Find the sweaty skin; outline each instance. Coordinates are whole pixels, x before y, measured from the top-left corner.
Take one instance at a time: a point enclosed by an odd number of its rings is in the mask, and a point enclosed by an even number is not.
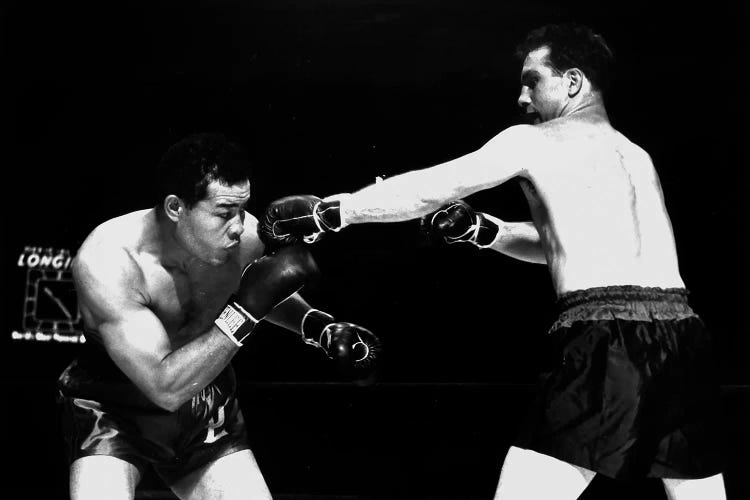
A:
[[[213,380],[229,362],[237,348],[214,326],[213,321],[238,285],[243,267],[261,255],[263,248],[255,233],[256,220],[242,208],[249,197],[249,184],[241,186],[224,186],[217,183],[210,186],[208,197],[189,210],[190,224],[176,224],[184,234],[179,240],[165,228],[161,207],[129,213],[106,222],[95,229],[84,242],[74,261],[73,272],[80,299],[81,312],[88,335],[101,343],[118,366],[154,403],[173,411]],[[187,251],[179,241],[191,241],[192,251]]]
[[[341,219],[346,224],[410,220],[433,212],[446,203],[498,185],[514,177],[520,178],[532,215],[533,223],[508,223],[490,216],[500,227],[499,235],[491,248],[522,260],[548,264],[554,288],[558,295],[574,290],[613,285],[638,285],[646,287],[683,287],[671,223],[666,210],[659,180],[649,155],[610,125],[603,103],[580,72],[559,76],[546,63],[547,47],[529,53],[522,71],[522,91],[518,102],[540,117],[536,125],[520,125],[505,129],[476,151],[439,165],[395,176],[351,194],[333,197],[341,200]]]
[[[547,150],[551,163],[529,167],[522,184],[557,293],[602,286],[631,284],[649,287],[683,287],[671,224],[666,210],[658,177],[649,156],[640,148],[610,126],[608,122],[584,112],[537,125],[542,135],[541,146]]]

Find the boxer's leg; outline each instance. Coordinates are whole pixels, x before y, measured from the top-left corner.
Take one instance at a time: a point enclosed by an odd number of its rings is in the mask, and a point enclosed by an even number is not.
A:
[[[705,478],[697,479],[672,479],[666,478],[662,479],[667,494],[668,500],[703,500],[707,499],[718,500],[726,500],[726,496],[722,473]]]
[[[537,500],[541,499],[574,500],[578,498],[597,473],[534,451],[511,446],[504,461],[495,495],[495,500]]]
[[[70,494],[71,500],[130,500],[134,498],[135,489],[142,476],[136,466],[119,458],[103,455],[94,455],[80,458],[72,463],[70,469]]]
[[[173,492],[180,498],[184,500],[210,499],[215,500],[271,500],[271,495],[254,457],[248,448],[219,458],[196,470],[170,485]]]

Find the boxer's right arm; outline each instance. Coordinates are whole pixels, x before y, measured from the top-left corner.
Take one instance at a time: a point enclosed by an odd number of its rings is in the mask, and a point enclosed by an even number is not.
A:
[[[546,255],[542,246],[540,236],[533,222],[528,221],[520,222],[507,222],[488,214],[484,213],[483,216],[487,219],[495,223],[499,228],[497,236],[490,246],[487,247],[503,254],[525,262],[541,264],[547,264]]]
[[[105,349],[114,362],[133,383],[155,404],[169,411],[175,410],[214,379],[224,368],[238,349],[218,328],[214,327],[178,348],[174,347],[161,321],[147,306],[147,298],[141,271],[124,250],[115,251],[110,250],[94,255],[79,254],[73,267],[73,272],[82,312],[88,321],[100,334]]]
[[[436,237],[447,243],[470,243],[482,249],[491,249],[517,259],[528,262],[546,264],[545,255],[537,229],[532,222],[507,222],[485,213],[475,211],[471,206],[462,200],[457,200],[448,204],[437,211],[422,218],[421,222],[422,230],[432,238]]]
[[[86,251],[78,255],[73,271],[83,313],[87,319],[100,333],[105,349],[118,367],[149,399],[162,408],[174,411],[205,387],[224,369],[242,344],[242,340],[271,309],[301,288],[315,272],[314,263],[309,255],[295,247],[289,247],[272,256],[262,258],[246,268],[237,293],[232,297],[211,328],[182,344],[175,344],[180,340],[170,338],[161,322],[148,306],[148,297],[140,269],[123,250],[100,252],[87,259]]]

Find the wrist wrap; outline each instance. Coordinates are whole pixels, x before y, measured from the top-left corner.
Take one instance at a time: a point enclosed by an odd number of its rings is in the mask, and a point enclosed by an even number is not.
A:
[[[303,341],[307,344],[325,348],[324,344],[328,344],[323,340],[323,335],[328,327],[336,321],[330,314],[316,309],[310,309],[304,314],[301,324],[301,330]]]
[[[235,296],[231,296],[224,309],[214,321],[215,325],[238,346],[243,346],[242,342],[253,330],[259,321],[235,301]]]

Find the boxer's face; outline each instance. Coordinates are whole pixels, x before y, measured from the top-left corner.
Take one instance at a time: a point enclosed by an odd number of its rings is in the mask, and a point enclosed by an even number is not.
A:
[[[177,224],[179,239],[189,252],[200,260],[212,265],[220,265],[228,261],[232,255],[237,252],[241,236],[244,230],[245,206],[250,197],[250,182],[246,181],[232,185],[223,184],[217,181],[213,181],[208,185],[206,197],[192,206],[184,209],[184,213]]]
[[[534,115],[533,123],[545,122],[557,118],[562,115],[567,98],[566,77],[557,73],[548,63],[547,59],[549,48],[544,47],[529,52],[524,62],[521,75],[521,91],[517,102],[526,112]]]

